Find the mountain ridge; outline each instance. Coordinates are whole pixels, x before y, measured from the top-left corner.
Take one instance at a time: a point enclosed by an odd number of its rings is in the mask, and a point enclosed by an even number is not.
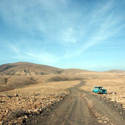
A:
[[[62,71],[62,69],[46,65],[32,63],[26,62],[15,62],[17,63],[12,63],[4,64],[0,65],[0,73],[8,75],[14,75],[18,74],[18,75],[33,74],[31,73],[37,74],[41,74],[41,75],[45,74],[54,73],[58,73]]]

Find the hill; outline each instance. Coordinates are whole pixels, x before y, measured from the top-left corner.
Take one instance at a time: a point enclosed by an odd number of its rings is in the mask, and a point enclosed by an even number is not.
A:
[[[35,75],[33,74],[39,75],[37,74],[41,75],[53,73],[57,73],[57,74],[61,72],[63,70],[61,69],[45,65],[36,64],[24,62],[17,62],[19,63],[15,63],[5,64],[0,66],[0,72],[1,74],[12,75]]]
[[[0,66],[0,91],[5,91],[17,88],[24,87],[28,85],[40,83],[40,84],[48,82],[64,81],[81,80],[85,78],[83,77],[91,71],[76,69],[62,69],[50,66],[44,65],[36,64],[25,62],[18,62],[16,63],[12,63],[1,65]]]
[[[88,73],[93,71],[79,69],[66,69],[61,73],[71,74],[75,74]]]
[[[49,75],[56,74],[54,75],[59,74],[64,70],[57,68],[45,65],[36,64],[24,62],[19,62],[17,63],[13,63],[5,64],[0,66],[0,91],[5,91],[17,88],[23,87],[31,84],[35,84],[39,82],[40,79],[40,83],[44,82],[45,80],[49,78]]]
[[[112,70],[107,71],[107,72],[114,73],[125,73],[125,70],[114,70],[116,69]]]

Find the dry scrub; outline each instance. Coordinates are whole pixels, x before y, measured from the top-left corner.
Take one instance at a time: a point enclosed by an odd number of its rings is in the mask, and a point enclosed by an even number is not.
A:
[[[48,108],[64,99],[65,96],[69,94],[68,88],[72,87],[78,84],[80,82],[78,81],[66,81],[64,82],[55,82],[40,84],[35,85],[31,85],[27,87],[13,90],[0,93],[0,120],[2,125],[2,123],[6,124],[10,124],[10,125],[14,123],[19,124],[21,124],[34,115],[38,115],[42,113],[44,110],[48,110]]]
[[[94,73],[86,74],[87,78],[86,81],[85,79],[86,85],[82,87],[81,88],[81,89],[91,92],[94,86],[102,86],[107,89],[108,93],[109,94],[103,95],[100,96],[106,96],[106,97],[111,99],[111,101],[114,101],[119,102],[123,104],[123,107],[125,107],[125,74],[123,73],[110,73],[104,72],[106,73]]]

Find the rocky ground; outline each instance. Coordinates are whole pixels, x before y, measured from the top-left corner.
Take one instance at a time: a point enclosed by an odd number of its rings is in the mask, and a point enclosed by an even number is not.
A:
[[[81,72],[76,74],[76,77],[79,78],[83,79],[83,83],[85,83],[78,87],[80,90],[75,94],[78,96],[73,95],[69,93],[69,88],[76,87],[77,89],[77,86],[80,82],[79,80],[75,80],[73,79],[66,81],[58,81],[58,78],[60,79],[60,77],[55,77],[50,76],[55,79],[56,78],[56,81],[48,81],[44,83],[45,80],[44,80],[40,77],[41,78],[37,84],[30,85],[25,87],[19,88],[12,90],[1,92],[0,93],[0,124],[7,125],[22,124],[26,124],[31,118],[31,121],[34,117],[36,121],[37,116],[39,116],[43,115],[52,110],[52,107],[56,107],[56,103],[57,104],[63,100],[67,95],[71,95],[67,98],[74,96],[76,100],[71,101],[74,105],[78,102],[78,108],[76,105],[76,109],[80,109],[85,105],[83,105],[79,103],[84,103],[87,101],[85,97],[83,102],[79,101],[81,100],[81,96],[82,94],[87,96],[88,94],[88,100],[93,100],[93,104],[97,101],[102,101],[100,102],[104,104],[104,108],[109,107],[107,108],[113,112],[117,112],[118,117],[122,118],[125,117],[125,110],[124,112],[125,104],[125,89],[124,85],[125,81],[125,74],[117,73],[97,73],[93,72],[81,73]],[[98,124],[105,121],[110,117],[110,114],[107,118],[103,113],[106,111],[102,112],[100,108],[99,110],[98,108],[101,107],[101,104],[97,108],[101,113],[97,112],[88,108],[88,113],[93,114],[92,112],[94,112],[94,117],[96,117],[95,121],[98,121]],[[92,93],[92,90],[94,86],[102,86],[106,89],[108,90],[108,94],[104,95],[96,95]],[[68,103],[65,99],[66,105],[64,102],[64,108],[68,104],[70,107],[70,103]],[[69,79],[69,77],[74,78],[69,72],[70,75],[66,74],[65,74]],[[66,80],[64,74],[61,78],[61,80]],[[73,114],[77,114],[79,112],[75,109]],[[80,114],[78,118],[76,121],[82,118]],[[60,112],[62,108],[58,108],[56,109]],[[88,115],[88,122],[90,118],[94,119]],[[71,112],[69,110],[69,117]],[[75,118],[74,116],[70,118]],[[57,117],[55,119],[58,121]],[[40,116],[41,120],[43,119]],[[84,91],[83,93],[80,91]],[[44,117],[43,120],[45,120]],[[73,80],[75,81],[70,81]],[[64,114],[59,114],[62,115]],[[84,118],[83,121],[85,120]],[[82,125],[82,120],[81,123]]]
[[[70,87],[70,92],[68,96],[58,105],[56,105],[56,106],[53,110],[43,117],[35,117],[28,122],[27,121],[27,125],[124,125],[125,121],[124,116],[124,114],[120,114],[120,112],[116,111],[116,107],[119,106],[118,110],[119,108],[120,110],[120,105],[114,104],[111,103],[113,102],[108,101],[103,98],[100,98],[100,96],[94,95],[89,92],[81,90],[80,87],[84,86],[84,82],[80,82],[79,84],[71,88]]]
[[[66,81],[64,82],[47,83],[43,85],[40,84],[14,90],[3,92],[0,93],[0,125],[2,125],[25,124],[25,122],[35,116],[42,114],[42,115],[52,108],[54,105],[62,101],[66,95],[67,96],[69,93],[68,87],[69,88],[77,84],[78,82],[79,81],[67,82],[69,83],[68,85]]]
[[[33,116],[33,115],[37,115],[41,114],[44,110],[48,110],[50,106],[51,106],[59,102],[64,99],[65,96],[68,95],[68,91],[64,91],[66,92],[62,92],[60,95],[56,96],[58,95],[54,95],[42,97],[38,96],[40,95],[30,96],[32,97],[19,96],[15,95],[17,96],[0,97],[0,118],[1,124],[14,124],[12,123],[20,124],[24,122],[25,122],[25,120]]]
[[[83,87],[81,87],[81,89],[89,92],[92,92],[92,90],[94,87],[95,86],[101,86],[105,88],[105,90],[106,88],[108,93],[106,95],[102,95],[100,96],[104,96],[108,99],[110,99],[110,101],[115,102],[121,103],[123,106],[124,109],[125,107],[125,73],[110,73],[104,72],[106,73],[97,73],[89,74],[85,77],[87,78],[85,81],[86,85]]]

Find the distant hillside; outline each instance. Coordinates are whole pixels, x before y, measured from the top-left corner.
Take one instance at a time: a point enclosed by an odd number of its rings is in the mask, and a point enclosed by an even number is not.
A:
[[[57,73],[57,74],[61,72],[63,70],[61,69],[45,65],[36,64],[24,62],[17,62],[19,63],[15,63],[5,64],[0,66],[0,72],[1,74],[12,75],[27,75],[25,74],[33,75],[37,75],[37,74],[41,75],[53,73]]]
[[[19,62],[17,63],[12,63],[1,65],[0,66],[0,92],[2,91],[6,91],[11,90],[17,88],[24,87],[28,85],[40,83],[42,84],[47,82],[66,81],[76,80],[80,80],[84,79],[85,74],[83,73],[87,73],[91,71],[76,69],[62,69],[45,65],[36,64],[24,62]]]
[[[110,70],[106,72],[115,73],[125,73],[125,70]]]
[[[86,73],[92,73],[93,71],[86,70],[78,69],[66,69],[62,71],[62,74],[66,74],[69,75],[67,74],[72,75],[74,76],[75,75],[82,75]]]
[[[53,75],[59,74],[64,70],[57,68],[45,65],[36,64],[24,62],[19,62],[17,63],[12,63],[8,64],[0,65],[0,91],[5,91],[17,88],[23,87],[28,85],[35,84],[39,82],[39,78],[41,83],[44,82],[45,82],[46,79],[48,79],[48,76],[44,76],[47,75],[55,74]]]

